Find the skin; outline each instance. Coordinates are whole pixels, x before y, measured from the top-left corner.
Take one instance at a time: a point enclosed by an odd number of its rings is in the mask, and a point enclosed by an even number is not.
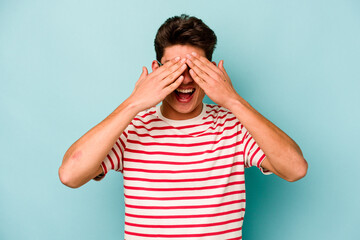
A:
[[[183,89],[195,88],[195,91],[191,100],[189,103],[182,103],[176,100],[175,92],[170,93],[163,101],[161,107],[162,114],[166,117],[170,119],[179,120],[183,120],[193,118],[197,116],[201,113],[202,109],[202,102],[205,94],[202,88],[194,81],[189,72],[189,68],[186,68],[182,74],[184,78],[182,82],[178,88]],[[195,47],[187,45],[176,45],[165,48],[164,54],[160,62],[165,63],[174,58],[179,56],[186,61],[186,55],[192,52],[194,52],[201,56],[205,57],[205,53],[202,49]],[[152,66],[153,71],[156,71],[159,67],[158,61],[153,61]]]
[[[131,95],[122,103],[106,118],[86,133],[74,143],[70,147],[66,152],[59,170],[59,177],[62,183],[71,188],[78,188],[97,176],[102,173],[101,163],[113,146],[118,138],[137,114],[142,111],[156,105],[162,101],[171,93],[180,86],[184,79],[183,73],[188,67],[185,62],[185,58],[175,57],[171,59],[168,57],[166,63],[160,67],[156,67],[153,72],[149,74],[145,66],[141,75]],[[192,114],[196,114],[192,108]]]
[[[284,179],[291,182],[296,181],[304,177],[307,173],[308,165],[302,154],[301,150],[295,142],[281,130],[258,112],[236,92],[224,67],[224,60],[220,61],[218,66],[213,65],[209,60],[195,52],[186,55],[186,63],[191,69],[189,72],[194,81],[202,88],[209,98],[219,105],[229,109],[239,120],[246,128],[264,152],[266,157],[261,164],[262,167],[269,170]]]
[[[131,95],[122,103],[107,117],[72,144],[65,154],[59,170],[59,176],[62,183],[72,188],[78,188],[102,173],[101,163],[116,141],[134,117],[140,112],[162,102],[161,110],[163,115],[168,118],[178,120],[188,119],[198,116],[202,109],[202,101],[205,94],[217,104],[230,110],[247,129],[263,151],[266,156],[261,165],[287,181],[295,181],[305,176],[307,171],[307,163],[303,157],[300,149],[295,142],[282,131],[250,106],[235,90],[228,75],[225,70],[223,59],[217,65],[206,58],[203,50],[189,45],[175,45],[166,48],[161,61],[162,67],[155,61],[151,62],[153,72],[149,74],[147,68],[143,67],[142,73]],[[195,88],[194,96],[188,103],[181,103],[175,99],[174,91],[178,88]]]

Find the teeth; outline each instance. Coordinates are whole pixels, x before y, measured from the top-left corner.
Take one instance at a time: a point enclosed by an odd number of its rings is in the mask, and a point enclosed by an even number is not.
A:
[[[196,90],[194,89],[176,89],[177,92],[184,93],[191,93]]]

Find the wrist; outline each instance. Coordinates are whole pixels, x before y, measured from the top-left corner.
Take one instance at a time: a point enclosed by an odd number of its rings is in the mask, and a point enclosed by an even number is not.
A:
[[[232,112],[234,113],[239,111],[243,111],[245,108],[249,108],[250,106],[251,105],[240,96],[238,94],[236,97],[230,98],[227,102],[226,106],[223,106]]]
[[[125,100],[122,104],[124,108],[128,112],[132,114],[132,115],[136,115],[140,112],[144,110],[140,101],[137,100],[130,96],[130,97]]]

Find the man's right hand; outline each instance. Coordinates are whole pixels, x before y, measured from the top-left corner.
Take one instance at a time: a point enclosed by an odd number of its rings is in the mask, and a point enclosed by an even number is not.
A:
[[[157,105],[159,103],[168,95],[176,89],[182,82],[184,78],[181,74],[187,69],[186,60],[185,58],[175,57],[177,58],[172,59],[156,69],[156,70],[149,74],[147,68],[143,66],[143,71],[140,77],[135,86],[134,90],[128,99],[135,105],[139,112],[141,111]]]
[[[117,107],[108,117],[91,129],[73,144],[67,151],[64,156],[63,161],[59,169],[59,176],[62,183],[69,187],[76,188],[81,186],[97,176],[103,171],[100,165],[119,137],[138,112],[154,106],[160,102],[169,94],[173,91],[182,83],[183,79],[181,75],[187,67],[185,63],[185,59],[176,58],[167,62],[162,66],[157,68],[149,75],[145,66],[140,77],[131,96]]]

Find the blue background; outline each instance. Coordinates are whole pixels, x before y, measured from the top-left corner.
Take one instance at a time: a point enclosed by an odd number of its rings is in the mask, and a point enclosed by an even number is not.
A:
[[[198,16],[215,31],[218,37],[218,44],[214,54],[214,61],[224,60],[224,64],[238,92],[260,112],[291,136],[300,146],[309,164],[308,176],[298,182],[290,183],[274,175],[265,177],[255,168],[247,169],[247,209],[243,230],[244,240],[359,239],[358,234],[360,196],[357,176],[360,165],[358,156],[360,68],[360,1],[341,0],[313,1],[266,0],[246,1],[86,1],[44,1],[0,1],[0,108],[0,139],[1,153],[0,170],[0,239],[53,239],[122,239],[124,218],[122,176],[112,171],[101,183],[93,181],[78,189],[70,189],[60,183],[57,172],[65,152],[73,142],[102,120],[129,96],[141,72],[142,65],[150,68],[154,55],[153,40],[159,26],[169,17],[183,13]]]

